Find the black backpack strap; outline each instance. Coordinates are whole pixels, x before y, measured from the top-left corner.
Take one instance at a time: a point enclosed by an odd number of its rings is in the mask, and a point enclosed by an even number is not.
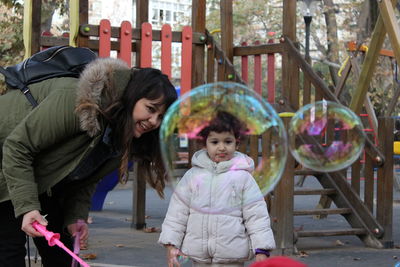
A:
[[[38,104],[32,95],[30,91],[30,89],[17,79],[12,76],[7,70],[0,66],[0,73],[2,73],[5,77],[7,79],[13,82],[13,84],[16,84],[17,86],[26,97],[33,107],[36,107]]]

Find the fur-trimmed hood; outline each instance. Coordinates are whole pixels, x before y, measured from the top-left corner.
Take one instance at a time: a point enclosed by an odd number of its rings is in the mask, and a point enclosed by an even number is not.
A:
[[[129,81],[131,76],[132,71],[124,61],[112,58],[98,58],[87,65],[87,66],[80,76],[77,90],[76,107],[76,113],[80,120],[80,126],[83,131],[85,131],[92,137],[99,133],[101,129],[98,114],[99,116],[99,110],[116,99],[119,98]]]

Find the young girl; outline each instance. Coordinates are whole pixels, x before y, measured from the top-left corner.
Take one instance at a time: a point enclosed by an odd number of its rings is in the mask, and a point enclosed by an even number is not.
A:
[[[178,184],[169,204],[169,208],[162,226],[162,231],[158,242],[167,248],[168,267],[180,266],[177,256],[187,256],[193,260],[193,266],[244,266],[244,262],[256,255],[256,261],[265,260],[269,255],[269,250],[276,248],[266,204],[259,188],[251,173],[255,167],[252,159],[244,154],[236,151],[240,137],[245,129],[239,120],[227,112],[218,112],[217,116],[199,134],[205,142],[205,149],[196,152],[192,159],[192,167],[182,178]]]
[[[119,167],[121,180],[126,179],[129,161],[135,158],[144,168],[145,172],[142,176],[161,196],[164,188],[164,173],[158,145],[158,129],[166,109],[177,99],[176,91],[166,75],[155,69],[131,69],[121,60],[108,58],[95,60],[87,66],[79,79],[68,77],[50,79],[28,86],[39,105],[33,109],[20,90],[11,90],[0,97],[0,210],[1,217],[0,238],[0,266],[25,267],[25,246],[26,234],[33,237],[44,266],[54,267],[71,266],[71,257],[56,246],[50,247],[45,239],[31,226],[34,221],[47,225],[47,229],[61,234],[61,242],[72,248],[71,236],[79,232],[83,244],[89,235],[86,223],[77,223],[86,220],[89,212],[91,196],[102,177]],[[47,214],[46,220],[41,216]]]

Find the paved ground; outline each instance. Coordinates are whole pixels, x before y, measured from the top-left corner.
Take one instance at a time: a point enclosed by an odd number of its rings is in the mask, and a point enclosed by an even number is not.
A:
[[[90,225],[91,236],[88,249],[81,254],[96,254],[96,259],[87,261],[91,266],[108,267],[151,267],[166,266],[165,255],[165,249],[156,243],[159,233],[148,233],[130,228],[131,224],[132,191],[129,185],[123,187],[119,186],[108,194],[102,212],[90,212],[94,222]],[[298,249],[305,257],[293,256],[311,267],[333,267],[337,266],[344,267],[395,266],[400,260],[400,249],[367,249],[357,237],[326,237],[324,238],[304,238],[299,240]],[[149,189],[147,193],[146,213],[148,217],[146,226],[159,228],[162,223],[167,207],[171,191],[167,189],[167,196],[166,200],[159,199],[153,190]],[[331,216],[323,220],[316,220],[309,216],[295,217],[295,226],[310,229],[333,227],[343,228],[347,224],[341,216]],[[400,247],[400,204],[396,204],[400,198],[400,192],[395,192],[395,201],[393,227],[395,247]],[[306,197],[296,198],[295,205],[298,208],[316,204],[319,198]],[[307,178],[304,186],[313,185],[313,178]],[[189,262],[184,267],[192,266]]]

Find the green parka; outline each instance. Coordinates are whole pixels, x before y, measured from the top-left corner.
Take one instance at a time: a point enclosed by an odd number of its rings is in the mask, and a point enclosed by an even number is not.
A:
[[[11,90],[0,97],[0,154],[0,202],[11,199],[13,204],[16,218],[32,210],[41,210],[38,195],[44,193],[51,194],[51,188],[58,183],[76,168],[80,162],[93,148],[100,141],[105,128],[105,123],[101,115],[95,108],[89,107],[76,112],[76,107],[83,103],[91,103],[101,107],[122,94],[131,76],[131,70],[120,60],[108,58],[109,59],[98,59],[88,65],[79,79],[66,77],[49,79],[29,86],[33,95],[39,104],[36,108],[32,107],[23,94],[18,90]],[[65,226],[79,219],[86,219],[89,211],[91,197],[99,180],[120,165],[120,159],[116,158],[107,162],[90,177],[72,186],[63,187],[65,195],[66,213],[64,219]]]

